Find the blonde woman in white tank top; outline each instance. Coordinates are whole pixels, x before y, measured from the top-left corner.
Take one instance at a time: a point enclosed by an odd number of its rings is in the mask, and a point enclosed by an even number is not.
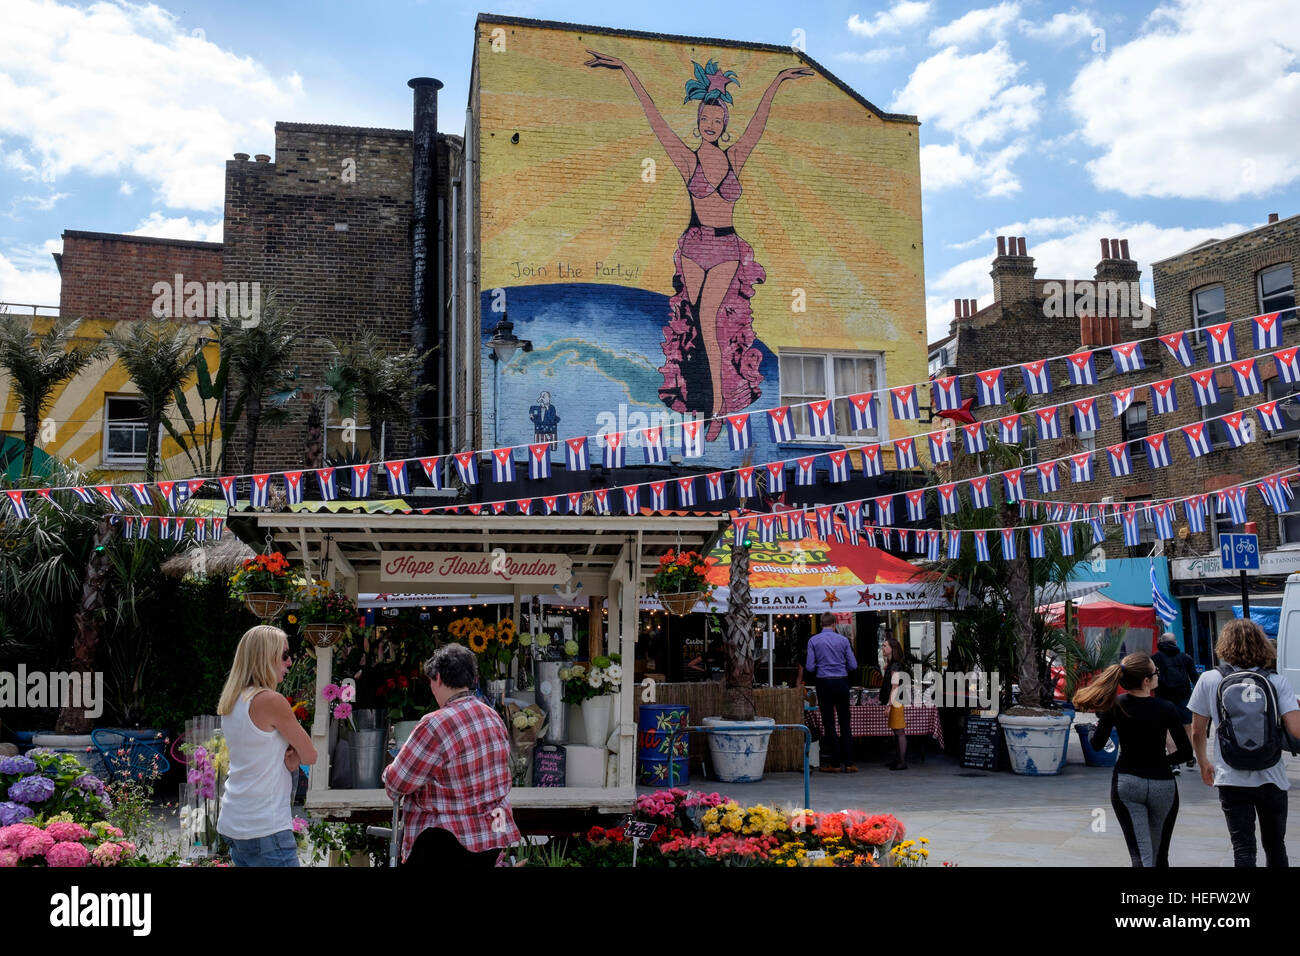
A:
[[[263,625],[249,629],[241,638],[218,707],[230,755],[230,770],[217,828],[230,845],[235,866],[298,866],[297,847],[292,828],[292,796],[294,773],[299,765],[314,765],[318,754],[284,696],[275,690],[289,669],[290,657],[287,635],[279,628]]]

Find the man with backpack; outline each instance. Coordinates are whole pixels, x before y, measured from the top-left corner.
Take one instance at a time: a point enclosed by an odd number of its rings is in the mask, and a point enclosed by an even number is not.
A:
[[[1187,705],[1198,677],[1193,659],[1181,650],[1174,635],[1169,631],[1160,636],[1157,652],[1151,656],[1159,675],[1159,682],[1154,692],[1157,697],[1168,701],[1176,707],[1189,739],[1191,735],[1192,714]],[[1195,761],[1188,761],[1187,767],[1195,766]]]
[[[1300,736],[1300,711],[1294,690],[1286,678],[1274,672],[1277,653],[1261,628],[1250,619],[1237,619],[1223,626],[1214,650],[1223,665],[1200,676],[1188,705],[1193,714],[1192,741],[1204,783],[1217,787],[1232,844],[1235,866],[1255,867],[1257,852],[1255,821],[1258,816],[1260,837],[1268,867],[1288,867],[1284,840],[1286,831],[1288,778],[1282,755],[1284,747],[1294,752],[1291,735]],[[1212,763],[1207,754],[1207,728],[1215,737],[1215,756]]]

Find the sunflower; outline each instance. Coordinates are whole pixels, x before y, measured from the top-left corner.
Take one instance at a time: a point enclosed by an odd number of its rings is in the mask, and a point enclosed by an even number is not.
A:
[[[514,641],[515,634],[513,626],[507,627],[511,622],[506,621],[498,625],[497,634],[497,639],[502,646],[510,646]]]
[[[470,649],[478,655],[486,651],[488,643],[488,638],[485,632],[481,629],[477,629],[468,634],[468,641]]]
[[[468,619],[460,619],[451,623],[448,630],[451,636],[458,639],[464,636],[467,624],[469,623]]]
[[[503,635],[508,634],[512,637],[516,634],[516,629],[514,621],[510,618],[506,618],[498,623],[499,633]]]

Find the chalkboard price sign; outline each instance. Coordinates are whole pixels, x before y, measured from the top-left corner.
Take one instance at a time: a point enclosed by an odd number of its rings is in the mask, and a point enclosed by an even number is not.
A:
[[[535,747],[533,757],[533,787],[566,787],[566,749],[562,746],[540,744]]]
[[[651,839],[658,828],[656,823],[637,821],[631,821],[625,825],[624,832],[624,836],[629,839]]]
[[[966,729],[961,766],[967,768],[996,771],[998,767],[1001,732],[997,718],[969,716],[966,721]]]

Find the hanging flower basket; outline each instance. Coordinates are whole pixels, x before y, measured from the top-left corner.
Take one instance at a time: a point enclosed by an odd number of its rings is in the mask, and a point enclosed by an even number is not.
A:
[[[656,597],[663,606],[673,615],[680,616],[687,614],[701,601],[707,599],[709,592],[697,591],[688,591],[686,592],[657,592]]]
[[[273,592],[250,592],[243,596],[244,605],[256,616],[263,621],[270,621],[279,616],[288,605],[288,600],[283,595]]]
[[[346,624],[324,623],[302,625],[301,632],[302,636],[318,648],[330,647],[346,635],[348,628]]]

